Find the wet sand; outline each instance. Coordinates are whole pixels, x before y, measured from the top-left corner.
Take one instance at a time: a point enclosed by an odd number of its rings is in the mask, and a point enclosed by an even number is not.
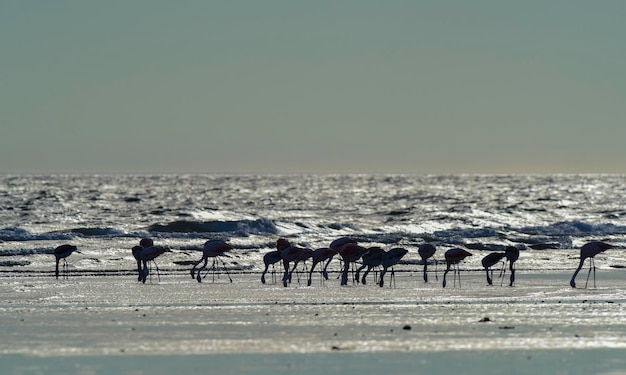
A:
[[[626,316],[624,312],[626,276],[623,270],[599,270],[596,289],[573,289],[569,287],[570,272],[519,272],[517,286],[487,286],[483,272],[462,272],[462,288],[441,287],[440,280],[424,285],[419,272],[398,274],[395,287],[381,288],[374,284],[340,287],[334,275],[322,286],[316,277],[312,287],[299,286],[296,276],[291,286],[261,284],[257,274],[234,274],[232,283],[223,275],[213,283],[208,278],[201,285],[186,274],[165,274],[144,286],[131,276],[79,276],[59,281],[49,277],[1,277],[0,284],[3,301],[0,307],[0,366],[6,374],[73,374],[111,373],[132,374],[210,373],[343,373],[347,371],[363,373],[539,373],[626,373]],[[586,273],[577,282],[583,287]]]

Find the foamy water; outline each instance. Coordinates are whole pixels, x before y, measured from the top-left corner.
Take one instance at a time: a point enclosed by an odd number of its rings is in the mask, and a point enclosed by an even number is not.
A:
[[[175,363],[182,369],[196,369],[207,355],[223,371],[231,367],[232,373],[295,370],[298,361],[347,368],[345,361],[356,361],[362,373],[378,373],[390,365],[409,374],[417,363],[432,374],[448,356],[473,364],[476,370],[454,365],[457,373],[483,373],[493,361],[533,367],[541,363],[564,373],[618,373],[624,364],[620,353],[626,345],[626,320],[623,315],[626,255],[618,248],[596,256],[596,288],[572,289],[568,282],[578,263],[578,248],[587,241],[604,240],[623,247],[626,241],[623,176],[352,176],[4,176],[0,177],[0,292],[4,298],[0,308],[0,358],[18,373],[47,373],[52,358],[67,358],[83,364],[82,371],[69,371],[65,364],[55,368],[56,373],[97,373],[115,363],[142,363],[136,358],[152,357],[159,366],[134,366],[135,373],[163,373]],[[311,288],[295,275],[291,285],[261,284],[262,255],[273,249],[279,236],[309,248],[326,247],[334,238],[349,235],[365,246],[403,247],[410,251],[395,268],[395,287],[387,280],[384,289],[376,285],[372,274],[367,285],[338,286],[339,262],[331,263],[329,280],[322,285],[316,272]],[[416,247],[425,242],[436,244],[439,263],[448,247],[462,247],[475,254],[461,264],[461,289],[450,278],[446,289],[441,286],[442,264],[429,266],[429,283],[424,283]],[[214,283],[210,273],[201,284],[190,277],[190,262],[199,260],[202,244],[209,239],[224,239],[236,247],[225,261],[232,284],[223,270]],[[515,288],[496,278],[493,286],[488,286],[479,260],[491,251],[500,251],[509,244],[521,249]],[[130,248],[146,235],[173,250],[159,257],[160,281],[154,271],[146,284],[138,283]],[[81,251],[68,258],[70,278],[55,280],[53,248],[63,243],[74,243]],[[579,286],[585,286],[586,266],[576,279]]]

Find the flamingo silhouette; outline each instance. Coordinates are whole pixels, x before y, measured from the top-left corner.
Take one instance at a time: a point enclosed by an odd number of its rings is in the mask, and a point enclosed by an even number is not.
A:
[[[67,263],[66,258],[70,256],[74,251],[78,252],[76,246],[67,244],[59,246],[55,248],[53,253],[55,257],[55,271],[56,279],[60,278],[59,277],[59,264],[60,260],[63,260],[63,268],[64,278],[68,279],[67,268]]]
[[[261,277],[261,281],[264,285],[266,282],[265,276],[268,271],[270,264],[273,268],[272,275],[272,279],[273,283],[276,283],[276,277],[275,273],[274,264],[280,262],[282,258],[281,259],[280,251],[276,250],[275,251],[271,251],[267,253],[263,256],[263,260],[265,267]]]
[[[337,251],[331,248],[318,248],[313,251],[312,256],[312,263],[311,267],[309,271],[309,275],[307,283],[308,286],[311,286],[313,272],[317,264],[323,262],[331,260],[333,256],[337,254]],[[325,267],[322,269],[321,273],[323,277],[321,280],[322,283],[324,280],[328,280],[328,276],[327,267],[329,262],[327,262]]]
[[[142,281],[142,273],[143,267],[142,269],[141,252],[143,251],[143,247],[141,246],[134,246],[132,249],[132,254],[134,257],[137,263],[138,279],[138,281]]]
[[[515,269],[514,264],[519,258],[519,249],[514,246],[506,246],[505,250],[506,260],[509,264],[509,268],[511,273],[509,286],[513,286],[515,279]],[[506,271],[505,267],[503,270],[503,276]]]
[[[278,238],[276,247],[280,253],[283,264],[284,272],[282,280],[283,282],[283,286],[286,287],[291,281],[292,272],[300,261],[301,256],[306,256],[302,254],[306,249],[291,245],[289,241],[283,238]],[[295,266],[291,270],[290,263],[294,261]]]
[[[422,259],[423,264],[424,266],[423,270],[423,274],[424,282],[428,282],[427,270],[428,260],[431,257],[433,257],[436,251],[436,247],[431,244],[427,243],[419,246],[418,253]],[[437,277],[437,271],[435,270],[436,279]],[[436,259],[435,261],[435,267],[437,264]]]
[[[384,276],[387,271],[387,269],[391,267],[391,281],[395,286],[395,272],[393,266],[399,262],[408,252],[408,250],[401,248],[392,248],[384,254],[382,261],[382,265],[383,269],[380,276],[379,286],[383,288],[384,282]]]
[[[234,247],[221,240],[210,240],[205,242],[203,246],[203,254],[200,260],[195,263],[191,270],[191,277],[196,279],[200,283],[202,280],[201,271],[206,269],[208,262],[208,258],[213,258],[212,270],[215,272],[216,266],[216,259],[233,249]],[[232,284],[232,279],[229,274],[223,261],[222,262],[223,266],[230,281]],[[197,270],[197,275],[195,275],[195,271],[197,266],[204,261],[203,265]]]
[[[371,270],[382,265],[383,261],[383,257],[386,251],[380,247],[374,246],[376,247],[370,247],[366,253],[362,257],[362,266],[357,269],[355,273],[355,281],[360,282],[365,285],[367,276]],[[359,280],[359,275],[361,270],[365,269],[366,268],[368,269],[364,272],[361,280]]]
[[[361,258],[368,250],[367,248],[360,246],[355,243],[347,243],[341,247],[341,249],[338,254],[342,257],[344,264],[341,276],[341,281],[340,285],[347,285],[348,275],[350,264],[355,262]]]
[[[454,265],[454,275],[455,287],[456,285],[457,274],[458,275],[459,285],[461,288],[460,277],[460,272],[458,268],[458,264],[467,257],[473,255],[466,250],[459,248],[454,248],[446,251],[445,256],[447,266],[443,277],[443,287],[446,288],[446,276],[450,269],[450,267]]]
[[[596,274],[595,267],[595,256],[600,253],[612,248],[614,248],[617,246],[600,241],[593,241],[583,245],[580,250],[580,262],[571,279],[570,284],[571,288],[576,288],[575,279],[577,275],[580,271],[586,259],[589,258],[590,260],[590,266],[585,287],[586,289],[588,283],[592,268],[593,268],[594,281],[594,288],[596,287],[595,274]]]
[[[142,265],[142,269],[140,269],[140,281],[145,284],[147,277],[150,273],[148,262],[152,262],[155,266],[157,271],[158,280],[160,281],[160,276],[158,266],[156,262],[156,258],[166,252],[171,251],[167,248],[162,246],[157,246],[153,245],[141,249],[138,253],[139,259]],[[133,256],[136,251],[133,247]]]
[[[294,261],[294,264],[290,271],[289,276],[289,281],[291,282],[293,272],[296,271],[298,265],[301,261],[304,265],[304,273],[307,274],[308,272],[306,268],[306,261],[311,258],[313,254],[313,250],[309,248],[302,248],[298,256]],[[298,277],[298,285],[300,282],[300,273],[297,273]],[[308,277],[307,279],[307,285],[308,283]]]
[[[350,243],[354,244],[358,244],[357,240],[347,236],[343,236],[345,237],[341,237],[334,240],[329,244],[329,248],[334,249],[338,255],[340,251],[343,246]],[[328,273],[326,271],[333,258],[334,257],[330,257],[326,262],[324,268],[324,272]]]
[[[484,269],[485,269],[487,281],[489,285],[492,285],[493,270],[490,268],[492,267],[503,259],[507,255],[503,252],[492,252],[487,255],[483,258],[481,262]]]

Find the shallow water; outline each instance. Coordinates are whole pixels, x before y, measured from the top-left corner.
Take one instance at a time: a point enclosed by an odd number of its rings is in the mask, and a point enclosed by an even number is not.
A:
[[[611,285],[625,282],[623,272],[603,272],[597,289],[572,289],[567,284],[568,274],[525,274],[519,276],[518,287],[487,286],[481,273],[462,273],[462,288],[442,288],[439,283],[424,284],[417,275],[398,275],[395,287],[380,288],[376,285],[338,287],[337,282],[309,287],[264,285],[250,275],[233,275],[233,284],[221,277],[216,283],[201,283],[176,275],[163,275],[161,280],[143,285],[128,277],[74,277],[60,282],[48,277],[3,278],[1,286],[4,303],[0,309],[1,329],[0,353],[45,356],[126,354],[133,355],[213,354],[234,353],[302,353],[344,351],[355,352],[482,350],[626,348],[626,317],[623,312],[626,295],[622,288]]]
[[[0,296],[0,366],[3,374],[184,373],[308,373],[357,371],[361,373],[539,373],[624,373],[626,338],[626,291],[626,254],[618,248],[596,256],[596,288],[572,289],[568,282],[578,262],[578,247],[587,241],[601,239],[625,245],[623,176],[3,176],[0,180]],[[331,278],[322,285],[317,273],[310,288],[302,276],[295,276],[290,286],[260,284],[261,258],[281,236],[302,246],[322,247],[344,234],[352,236],[365,246],[404,247],[410,251],[395,268],[395,288],[387,277],[384,289],[375,284],[373,272],[367,285],[338,286],[339,262],[331,264]],[[441,264],[429,266],[430,284],[423,283],[417,248],[424,241],[438,245],[437,259],[441,262],[446,248],[461,246],[475,254],[461,264],[461,288],[449,277],[447,289],[441,287]],[[226,239],[237,248],[224,260],[229,274],[208,275],[201,284],[189,276],[190,262],[199,259],[203,241],[212,238]],[[488,287],[479,260],[508,244],[521,249],[515,287],[501,286],[500,278]],[[159,258],[160,278],[153,272],[146,285],[137,282],[130,248],[146,235],[173,250]],[[69,258],[69,279],[55,280],[52,248],[68,241],[81,249]],[[577,277],[578,286],[585,286],[586,268]]]

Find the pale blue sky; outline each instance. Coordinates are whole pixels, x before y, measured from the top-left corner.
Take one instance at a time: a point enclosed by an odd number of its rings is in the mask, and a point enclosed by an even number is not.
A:
[[[427,173],[626,172],[626,1],[530,0],[415,1],[326,0],[174,1],[169,0],[45,1],[0,0],[0,172],[19,173],[60,172],[99,173],[119,172],[242,173]]]

